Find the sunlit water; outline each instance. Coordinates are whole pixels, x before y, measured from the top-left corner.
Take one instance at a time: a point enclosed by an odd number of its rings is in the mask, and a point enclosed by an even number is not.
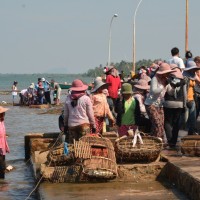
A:
[[[8,112],[6,112],[5,121],[7,133],[9,135],[8,140],[9,145],[11,153],[6,155],[7,165],[12,165],[16,169],[6,174],[5,180],[0,182],[0,200],[21,200],[26,198],[32,190],[35,185],[35,182],[33,178],[31,169],[30,164],[24,161],[24,136],[28,133],[55,132],[59,132],[58,125],[58,115],[38,115],[42,111],[38,109],[31,109],[27,107],[11,106]],[[34,193],[29,199],[37,199],[37,197]],[[10,97],[4,96],[4,100],[5,99],[9,100]]]

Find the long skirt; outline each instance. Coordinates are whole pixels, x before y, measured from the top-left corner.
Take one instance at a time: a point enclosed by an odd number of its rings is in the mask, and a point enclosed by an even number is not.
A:
[[[152,124],[151,128],[151,132],[152,136],[161,137],[159,138],[165,139],[164,136],[164,114],[163,107],[157,107],[153,105],[147,105],[146,108],[147,113]]]
[[[101,134],[102,134],[103,127],[103,123],[105,118],[103,117],[96,117],[95,115],[96,132],[96,133]]]

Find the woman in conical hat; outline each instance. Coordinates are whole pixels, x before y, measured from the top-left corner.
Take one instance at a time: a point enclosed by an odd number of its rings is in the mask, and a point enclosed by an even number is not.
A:
[[[96,126],[96,133],[100,133],[101,135],[103,128],[103,123],[105,119],[105,117],[108,117],[112,122],[113,125],[115,122],[115,120],[109,108],[106,95],[104,94],[104,90],[107,89],[108,85],[109,84],[105,83],[100,79],[95,79],[94,84],[94,88],[90,92],[94,94],[91,97],[92,102],[93,106],[95,120]]]
[[[5,108],[1,106],[0,107],[0,179],[3,178],[4,180],[5,176],[5,171],[6,167],[5,158],[6,153],[9,153],[10,152],[6,137],[6,131],[4,121],[5,113],[8,109],[9,108]]]

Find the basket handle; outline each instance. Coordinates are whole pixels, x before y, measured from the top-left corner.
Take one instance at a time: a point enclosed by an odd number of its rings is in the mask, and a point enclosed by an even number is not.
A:
[[[102,139],[102,135],[98,133],[90,133],[89,136],[96,137],[101,137]]]

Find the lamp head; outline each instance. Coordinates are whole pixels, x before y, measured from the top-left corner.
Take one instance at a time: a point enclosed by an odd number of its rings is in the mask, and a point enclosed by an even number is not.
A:
[[[118,14],[114,14],[114,17],[118,17]]]

